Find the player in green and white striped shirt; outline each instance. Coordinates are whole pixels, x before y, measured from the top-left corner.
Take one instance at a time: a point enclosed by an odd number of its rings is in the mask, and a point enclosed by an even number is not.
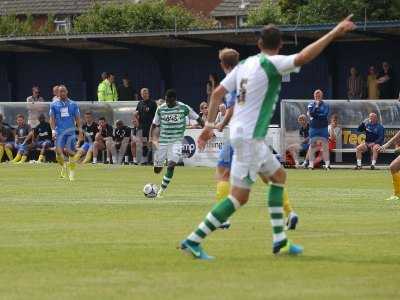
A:
[[[193,111],[192,108],[185,104],[177,101],[176,91],[172,90],[168,90],[165,97],[166,103],[162,105],[157,109],[150,131],[150,140],[152,141],[154,127],[160,127],[158,146],[154,156],[154,172],[158,174],[162,171],[165,161],[168,161],[167,171],[162,180],[161,188],[158,193],[158,197],[161,197],[162,193],[165,191],[173,176],[175,167],[182,157],[182,142],[184,137],[184,133],[186,128],[187,118],[195,120],[200,124],[203,125],[203,121],[198,114]]]

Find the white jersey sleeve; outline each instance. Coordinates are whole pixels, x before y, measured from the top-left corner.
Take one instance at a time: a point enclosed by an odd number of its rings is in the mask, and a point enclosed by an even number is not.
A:
[[[199,119],[199,115],[189,106],[187,106],[189,110],[188,116],[189,118],[189,120],[197,120]]]
[[[232,92],[236,90],[236,86],[238,69],[239,66],[237,66],[222,80],[221,84],[225,89],[228,92]]]
[[[277,55],[269,56],[268,58],[273,64],[281,75],[286,75],[294,72],[297,73],[300,71],[300,67],[296,67],[294,62],[297,55],[298,54],[294,54],[294,55],[287,56],[283,55]]]
[[[159,126],[160,126],[160,122],[159,109],[157,109],[157,110],[154,117],[153,122],[154,125]]]

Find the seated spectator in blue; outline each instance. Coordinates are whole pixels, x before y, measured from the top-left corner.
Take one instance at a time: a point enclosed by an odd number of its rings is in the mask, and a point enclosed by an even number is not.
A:
[[[13,154],[11,149],[6,147],[7,144],[11,144],[13,142],[14,138],[14,134],[13,130],[10,126],[10,125],[4,122],[3,121],[3,116],[4,115],[0,114],[0,164],[3,158],[5,152],[6,153],[8,160],[11,161],[13,160]]]
[[[96,135],[98,132],[98,124],[94,120],[92,113],[89,111],[84,113],[84,121],[82,126],[83,136],[79,137],[79,145],[83,140],[83,144],[79,148],[74,158],[75,161],[79,161],[84,154],[86,156],[82,162],[83,164],[90,163],[92,159],[93,151],[93,146],[95,139]]]
[[[384,127],[379,123],[377,115],[374,113],[370,113],[369,118],[363,121],[358,128],[358,132],[365,132],[366,136],[365,142],[357,146],[356,151],[357,164],[355,168],[357,170],[362,169],[362,154],[369,150],[373,151],[372,152],[371,169],[375,169],[376,162],[378,157],[380,147],[384,141]]]
[[[15,142],[7,143],[5,147],[6,149],[10,149],[11,151],[15,149],[17,151],[17,155],[15,157],[12,161],[14,163],[23,163],[27,161],[28,156],[31,145],[33,134],[30,125],[25,123],[25,117],[19,113],[16,118],[17,126],[15,130],[16,134],[15,135]]]
[[[314,163],[315,155],[322,147],[322,154],[326,169],[330,169],[329,153],[328,142],[329,135],[328,130],[328,117],[330,110],[329,106],[327,102],[323,101],[323,92],[320,90],[316,90],[314,93],[314,99],[308,106],[308,111],[307,113],[310,119],[310,129],[309,131],[310,139],[309,166],[310,170],[314,168]]]
[[[34,134],[34,138],[36,147],[41,149],[40,150],[40,154],[37,163],[40,163],[45,162],[46,158],[45,157],[46,152],[49,148],[53,146],[52,137],[52,132],[50,124],[47,122],[44,114],[41,114],[38,119],[39,120],[39,124],[35,127],[33,132]]]

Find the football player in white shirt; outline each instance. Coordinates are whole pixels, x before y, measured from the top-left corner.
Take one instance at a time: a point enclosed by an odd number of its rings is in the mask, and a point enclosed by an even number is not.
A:
[[[231,173],[231,186],[230,195],[224,200],[218,203],[209,213],[204,220],[180,245],[180,249],[192,254],[195,259],[211,259],[200,245],[204,238],[218,228],[248,201],[251,188],[258,174],[263,181],[271,182],[268,198],[268,204],[271,220],[273,235],[272,251],[274,254],[285,253],[297,255],[303,253],[303,248],[290,242],[287,238],[284,231],[283,192],[286,179],[286,174],[280,163],[271,152],[265,141],[266,134],[279,97],[283,75],[300,71],[300,67],[312,61],[330,44],[336,39],[355,29],[355,24],[351,21],[352,15],[341,22],[331,31],[317,41],[303,49],[300,53],[288,56],[278,55],[283,44],[281,33],[277,27],[269,25],[262,29],[258,44],[261,51],[258,55],[253,56],[242,62],[231,72],[227,76],[213,92],[211,99],[207,123],[197,142],[201,150],[212,136],[219,105],[227,92],[237,91],[238,97],[234,108],[234,112],[230,125],[230,137],[234,152]]]

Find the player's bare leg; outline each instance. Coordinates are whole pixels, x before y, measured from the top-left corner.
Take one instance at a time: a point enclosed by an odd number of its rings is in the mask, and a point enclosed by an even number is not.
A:
[[[366,152],[368,149],[366,144],[365,143],[358,145],[356,148],[356,154],[357,164],[355,168],[357,170],[361,170],[362,168],[362,154]]]
[[[56,154],[56,160],[60,167],[59,170],[60,178],[63,179],[66,177],[66,166],[64,156],[64,152],[62,148],[58,147],[57,146],[55,150]]]
[[[372,148],[372,153],[371,168],[372,170],[375,169],[376,162],[378,158],[379,153],[380,145],[374,145]]]
[[[77,154],[77,151],[70,149],[66,149],[66,154],[68,155],[69,159],[68,163],[67,164],[68,176],[70,181],[74,181],[75,179],[75,172],[77,160],[76,162],[75,158]]]
[[[390,165],[390,171],[392,176],[393,190],[393,195],[386,200],[400,200],[400,156],[398,156],[395,160],[394,159]]]

